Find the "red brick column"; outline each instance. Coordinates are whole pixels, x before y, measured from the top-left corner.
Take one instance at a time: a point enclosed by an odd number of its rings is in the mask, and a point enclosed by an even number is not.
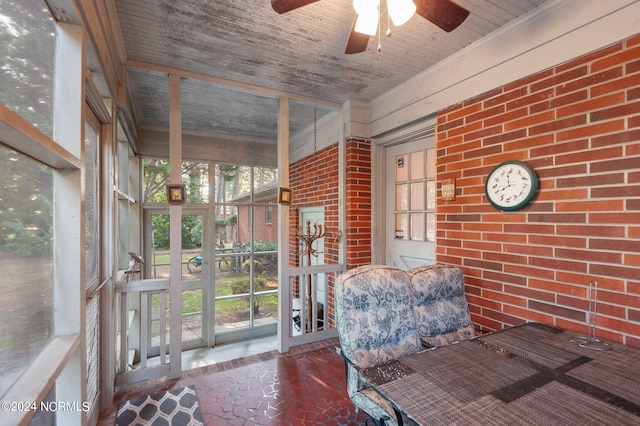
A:
[[[372,209],[371,160],[371,141],[361,139],[348,139],[346,143],[346,198],[345,202],[346,210],[346,260],[348,268],[371,263]]]

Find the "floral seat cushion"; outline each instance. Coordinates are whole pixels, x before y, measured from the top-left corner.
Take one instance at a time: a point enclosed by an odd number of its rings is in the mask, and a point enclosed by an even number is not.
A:
[[[413,286],[414,308],[418,330],[422,342],[429,346],[442,346],[458,342],[475,336],[475,330],[471,320],[470,314],[464,292],[464,283],[462,271],[456,267],[450,266],[430,265],[412,269],[407,272]]]
[[[366,265],[349,270],[339,276],[336,285],[336,320],[342,350],[345,357],[359,367],[364,368],[398,358],[403,355],[416,352],[421,348],[413,306],[412,286],[405,272],[394,267],[383,265]]]

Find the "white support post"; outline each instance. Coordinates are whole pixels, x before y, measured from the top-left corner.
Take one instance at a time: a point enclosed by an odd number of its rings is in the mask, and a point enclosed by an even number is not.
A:
[[[290,319],[292,314],[290,300],[291,291],[290,286],[289,269],[289,205],[279,204],[278,209],[278,272],[279,282],[278,309],[279,313],[278,330],[278,352],[288,352],[292,325]],[[281,96],[278,121],[278,165],[279,187],[289,187],[289,99]]]
[[[84,102],[84,43],[82,26],[59,23],[57,35],[55,97],[54,140],[80,160],[81,170],[59,170],[55,172],[54,195],[54,221],[55,243],[54,258],[55,324],[54,328],[56,336],[71,335],[80,335],[80,344],[68,358],[56,380],[56,401],[83,402],[86,397],[85,267],[84,245],[85,241],[84,223],[85,217],[83,168],[84,164]],[[57,424],[82,424],[86,422],[86,412],[57,412]]]
[[[182,296],[181,225],[182,205],[170,205],[170,277],[171,281],[170,288],[170,344],[169,348],[170,358],[170,369],[169,378],[175,378],[180,377],[182,372],[181,359],[182,322],[181,317],[182,308],[181,304]],[[181,79],[179,75],[169,74],[169,140],[170,184],[181,184],[182,142],[181,111]]]

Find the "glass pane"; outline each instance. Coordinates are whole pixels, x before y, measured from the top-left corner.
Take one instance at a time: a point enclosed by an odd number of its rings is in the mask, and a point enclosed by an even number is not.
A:
[[[166,186],[170,181],[170,166],[168,160],[152,158],[145,158],[143,161],[144,177],[144,202],[149,203],[166,203]],[[181,181],[185,188],[186,202],[193,204],[209,203],[209,167],[208,163],[196,162],[183,162],[181,170]]]
[[[256,203],[262,203],[277,202],[277,197],[273,196],[271,192],[275,193],[278,183],[278,172],[277,168],[256,167],[254,170],[254,190],[256,199]]]
[[[216,314],[216,332],[227,331],[235,329],[248,327],[250,324],[250,317],[251,313],[249,309],[250,303],[250,296],[245,297],[217,300],[215,304]]]
[[[409,209],[409,204],[408,191],[409,189],[408,184],[400,184],[396,186],[396,203],[395,207],[396,211],[401,211]]]
[[[200,279],[203,261],[202,256],[202,215],[182,215],[182,279],[186,280],[195,279]],[[165,278],[169,277],[170,261],[169,253],[170,241],[170,218],[169,214],[151,214],[152,247],[151,260],[145,259],[148,264],[150,261],[150,278]]]
[[[0,397],[4,394],[25,369],[38,356],[54,335],[53,322],[53,259],[52,246],[53,224],[53,174],[52,169],[26,156],[0,144],[0,187],[2,198],[0,213],[0,267],[4,278],[0,282],[0,375]]]
[[[85,126],[85,198],[86,202],[85,215],[85,284],[89,285],[98,278],[99,236],[99,173],[98,156],[99,136],[97,131],[88,121]]]
[[[239,251],[240,247],[240,241],[247,243],[246,235],[242,235],[243,240],[240,239],[238,228],[238,223],[239,215],[245,218],[245,222],[248,214],[248,207],[246,207],[240,212],[238,206],[222,205],[216,205],[215,226],[215,235],[216,249],[237,249],[235,250],[229,250],[229,252]]]
[[[170,242],[169,231],[169,214],[153,214],[151,218],[152,246],[152,253],[150,278],[169,278],[169,246]],[[149,263],[148,258],[145,262]]]
[[[426,209],[429,210],[434,210],[436,205],[436,185],[435,181],[427,181],[426,184]]]
[[[427,241],[435,241],[436,222],[436,218],[435,213],[426,213],[426,225],[427,229],[426,236]]]
[[[216,203],[220,204],[231,203],[247,203],[251,202],[251,167],[232,165],[218,165],[216,168],[215,182],[216,180],[215,197]]]
[[[208,163],[192,162],[182,162],[182,182],[185,186],[186,192],[186,199],[187,203],[197,204],[208,203],[209,199],[209,180]]]
[[[272,207],[268,206],[262,207],[257,205],[254,209],[254,258],[259,262],[262,270],[259,272],[269,279],[274,281],[275,288],[277,288],[278,250],[278,237],[277,212],[273,212],[271,224],[267,222],[267,212],[272,211]]]
[[[410,225],[411,233],[411,240],[418,241],[424,241],[425,232],[425,228],[424,213],[410,213],[411,227]]]
[[[425,198],[424,182],[418,182],[416,183],[412,183],[410,186],[411,195],[410,210],[414,211],[419,210],[425,210],[425,201],[424,196]]]
[[[401,214],[395,214],[395,239],[401,239],[406,240],[409,238],[408,229],[408,215],[403,213]]]
[[[202,339],[202,291],[201,289],[182,291],[182,341],[188,341]]]
[[[396,182],[404,182],[408,180],[408,170],[407,157],[406,155],[396,156]]]
[[[428,179],[434,179],[435,177],[436,168],[435,149],[430,149],[426,151],[426,176],[424,176]]]
[[[87,401],[92,404],[97,396],[99,389],[99,378],[100,336],[100,313],[99,309],[101,296],[97,295],[90,300],[86,307],[86,322],[87,338],[86,336],[87,348],[86,352],[87,360],[86,364],[87,396]]]
[[[196,279],[200,279],[200,275],[202,264],[202,247],[203,217],[200,215],[183,214],[182,217],[181,227],[182,237],[182,276],[183,280]]]
[[[419,152],[411,153],[410,156],[410,160],[411,164],[410,169],[410,180],[419,180],[424,179],[425,173],[425,169],[424,150]]]
[[[152,347],[157,347],[160,345],[161,319],[163,317],[161,308],[163,298],[165,301],[165,334],[166,338],[165,342],[168,346],[170,342],[170,295],[168,291],[166,292],[153,292],[150,294],[151,318],[151,327],[150,342]]]
[[[169,164],[168,160],[149,158],[143,159],[144,181],[143,199],[145,203],[167,203],[166,192],[166,186],[169,182]]]
[[[52,73],[55,69],[56,33],[55,23],[45,2],[41,0],[2,0],[0,4],[0,69],[2,73],[0,80],[0,101],[34,125],[47,135],[53,138],[53,109],[54,85]]]

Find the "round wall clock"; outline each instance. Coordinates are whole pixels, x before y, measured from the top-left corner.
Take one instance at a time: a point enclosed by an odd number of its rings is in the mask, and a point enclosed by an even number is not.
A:
[[[538,178],[532,167],[522,161],[510,160],[499,164],[488,175],[485,185],[485,193],[490,203],[499,210],[508,211],[512,211],[520,209],[528,205],[536,193],[538,186]]]

